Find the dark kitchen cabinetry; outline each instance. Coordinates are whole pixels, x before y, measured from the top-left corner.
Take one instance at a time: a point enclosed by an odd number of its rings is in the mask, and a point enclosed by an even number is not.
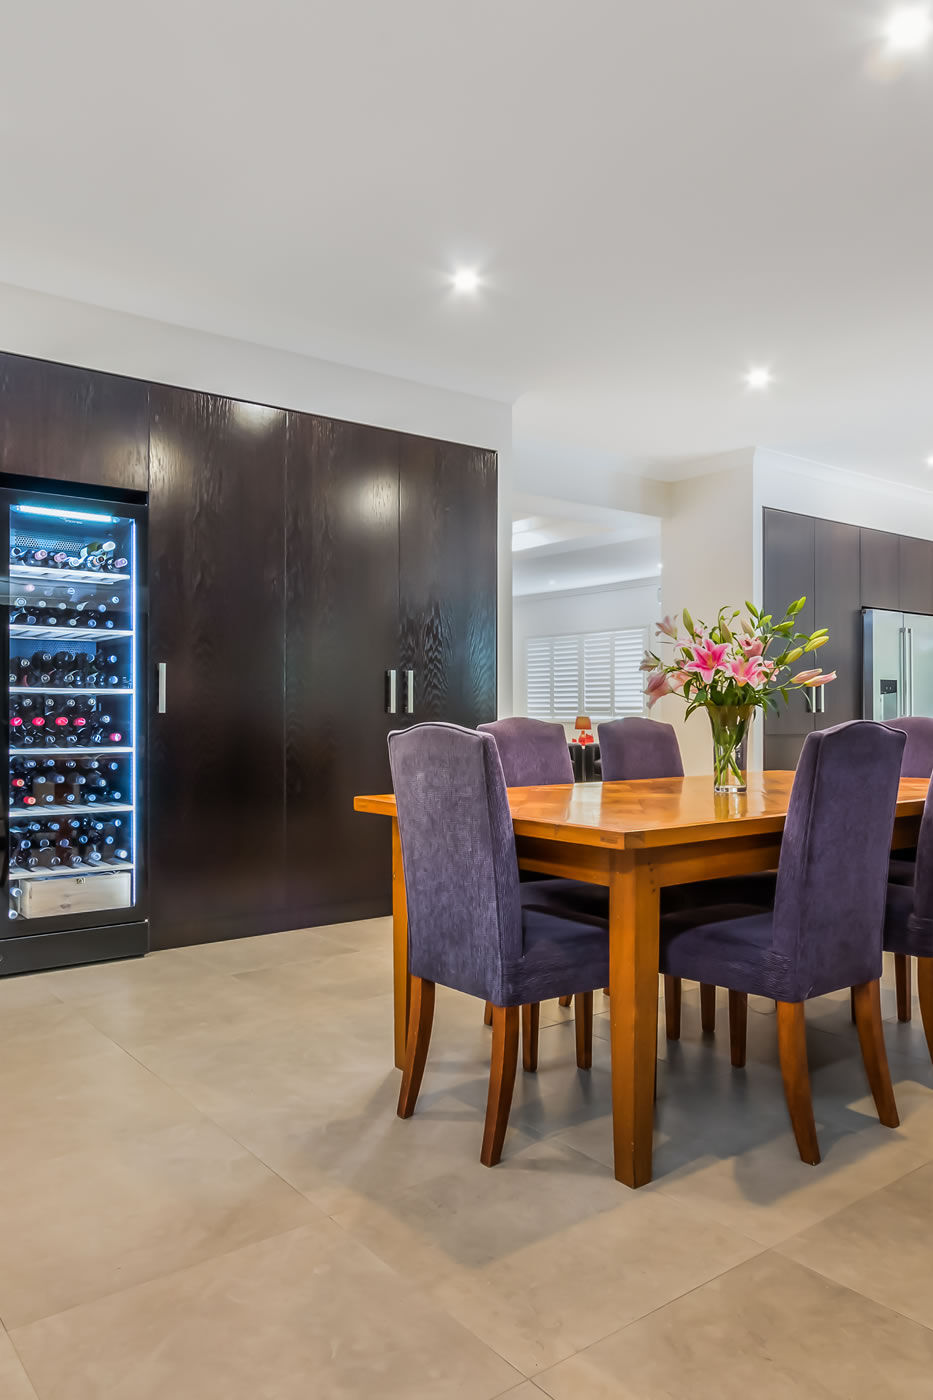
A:
[[[862,608],[875,608],[907,612],[933,613],[933,542],[766,508],[763,523],[764,556],[763,597],[765,612],[779,613],[795,594],[808,593],[808,604],[801,616],[801,632],[816,627],[828,627],[831,642],[812,657],[801,657],[800,667],[818,664],[837,673],[837,680],[823,688],[819,712],[812,714],[799,694],[777,715],[769,714],[765,721],[764,767],[770,768],[794,767],[807,732],[861,717],[863,704],[862,649]]]
[[[386,739],[391,728],[438,718],[471,726],[496,716],[496,458],[483,450],[342,422],[290,413],[287,475],[286,700],[286,800],[288,923],[320,923],[375,915],[389,910],[390,852],[380,825],[353,811],[354,794],[391,789]]]
[[[153,385],[151,406],[150,529],[151,654],[154,668],[164,666],[164,714],[153,707],[151,733],[152,945],[178,944],[263,931],[274,907],[281,905],[285,872],[283,783],[284,675],[284,537],[285,413],[204,394]]]
[[[0,471],[19,476],[79,485],[145,492],[148,478],[148,385],[137,380],[4,353],[0,357]]]
[[[363,791],[386,791],[391,788],[386,739],[400,718],[387,713],[386,671],[399,666],[399,436],[388,431],[291,413],[288,426],[287,501],[286,684],[287,902],[298,920],[338,920],[347,907],[359,917],[383,912],[391,877],[390,849],[379,824],[353,812],[353,796]]]

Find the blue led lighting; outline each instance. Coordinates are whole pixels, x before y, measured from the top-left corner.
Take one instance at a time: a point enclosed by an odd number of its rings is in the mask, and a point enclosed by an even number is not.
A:
[[[45,517],[62,519],[66,520],[107,524],[114,523],[115,517],[108,515],[20,504],[13,508],[23,513]]]

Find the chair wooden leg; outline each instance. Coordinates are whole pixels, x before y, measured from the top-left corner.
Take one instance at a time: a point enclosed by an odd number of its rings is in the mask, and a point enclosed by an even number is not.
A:
[[[518,1007],[494,1007],[488,1099],[481,1156],[481,1163],[490,1168],[500,1160],[509,1117],[517,1065],[520,1014]]]
[[[484,1024],[488,1026],[492,1026],[493,1020],[493,1004],[489,1001],[485,1001]]]
[[[681,1032],[682,978],[664,975],[664,996],[666,1031],[666,1037],[670,1040],[679,1040]]]
[[[533,1072],[537,1070],[540,1014],[540,1002],[521,1006],[522,1056],[523,1069],[528,1072]]]
[[[397,1113],[400,1118],[409,1118],[413,1113],[420,1090],[431,1037],[435,1000],[435,986],[434,982],[412,976],[411,981],[411,995],[406,1056],[399,1096]]]
[[[911,979],[911,959],[906,954],[894,954],[897,1018],[899,1022],[909,1022],[912,1016]]]
[[[570,1008],[573,999],[571,994],[559,997],[558,1002],[561,1007]]]
[[[731,1059],[732,1066],[738,1068],[745,1067],[746,1061],[748,998],[747,994],[729,989],[729,1016]]]
[[[608,998],[610,995],[610,987],[604,987],[603,990],[604,995]]]
[[[886,1051],[881,1013],[880,982],[875,980],[853,988],[857,1027],[864,1065],[880,1121],[883,1125],[894,1128],[900,1125]]]
[[[787,1105],[800,1156],[805,1163],[816,1165],[821,1160],[813,1113],[809,1073],[807,1059],[804,1002],[789,1003],[778,1001],[777,1006],[777,1018],[779,1055]]]
[[[574,999],[576,1046],[576,1062],[578,1068],[589,1070],[592,1066],[593,1030],[593,991],[576,993]]]
[[[716,987],[706,984],[700,984],[701,1024],[704,1033],[711,1033],[715,1031],[716,1017]]]
[[[930,1055],[933,1061],[933,958],[920,957],[917,961],[917,988],[922,1022]]]

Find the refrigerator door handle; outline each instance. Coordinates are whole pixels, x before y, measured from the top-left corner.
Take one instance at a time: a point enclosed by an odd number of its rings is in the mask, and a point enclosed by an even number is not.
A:
[[[393,715],[397,714],[397,670],[393,668],[385,671],[386,691],[386,713]]]
[[[906,627],[902,626],[898,630],[898,658],[899,680],[896,710],[896,717],[904,717],[906,700],[907,675],[906,652],[907,647],[906,638]]]
[[[405,713],[408,715],[414,715],[414,669],[407,669],[405,672]]]
[[[159,662],[157,665],[157,712],[164,715],[167,711],[167,662]]]

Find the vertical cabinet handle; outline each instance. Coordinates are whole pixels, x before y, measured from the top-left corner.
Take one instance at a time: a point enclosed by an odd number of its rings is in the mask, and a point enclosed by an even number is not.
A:
[[[912,632],[912,627],[906,628],[907,636],[908,680],[908,708],[907,713],[912,716],[914,713],[914,665]]]
[[[385,697],[386,713],[393,715],[397,714],[397,673],[396,669],[390,669],[385,671]]]
[[[414,669],[407,669],[405,672],[405,713],[408,715],[414,715]]]
[[[157,712],[160,714],[165,714],[167,710],[167,663],[163,662],[159,662],[157,666]]]

